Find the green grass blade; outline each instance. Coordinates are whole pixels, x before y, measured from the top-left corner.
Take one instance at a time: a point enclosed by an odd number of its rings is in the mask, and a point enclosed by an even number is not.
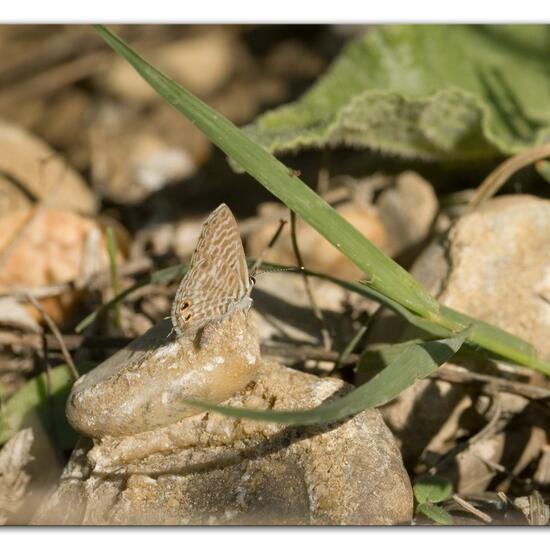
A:
[[[524,363],[526,357],[536,358],[536,350],[531,344],[512,334],[483,321],[476,319],[445,306],[441,306],[442,314],[447,318],[455,322],[464,326],[471,324],[475,326],[471,337],[475,339],[475,344],[521,364]]]
[[[399,393],[419,379],[427,376],[452,357],[460,348],[468,335],[468,329],[447,339],[417,343],[401,346],[399,353],[392,357],[392,361],[385,368],[366,383],[332,402],[311,409],[287,411],[257,410],[220,405],[194,400],[185,400],[186,403],[205,409],[221,413],[225,415],[261,421],[281,423],[288,425],[304,425],[333,422],[357,413],[368,408],[380,406],[395,398]]]
[[[234,161],[322,235],[368,275],[370,286],[423,317],[437,317],[439,307],[437,302],[409,273],[383,253],[342,217],[327,203],[271,154],[254,142],[241,130],[192,94],[148,63],[105,27],[96,24],[95,30],[116,52],[126,59],[147,82],[170,104],[185,115]]]
[[[60,365],[38,375],[28,381],[9,398],[3,405],[0,417],[0,445],[4,443],[18,431],[37,418],[43,422],[48,432],[55,424],[55,433],[64,449],[71,449],[76,442],[78,436],[68,424],[65,414],[65,404],[74,380],[71,370],[67,365]],[[78,364],[79,372],[85,373],[91,370],[96,364],[91,362]]]
[[[342,366],[364,336],[368,329],[369,325],[367,322],[360,327],[352,338],[345,347],[340,354],[334,367],[334,371],[342,367]]]

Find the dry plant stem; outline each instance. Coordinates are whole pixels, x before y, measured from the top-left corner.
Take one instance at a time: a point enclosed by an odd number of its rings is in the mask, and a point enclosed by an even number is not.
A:
[[[491,437],[498,431],[498,424],[502,414],[502,402],[499,393],[495,393],[493,396],[493,402],[489,414],[489,422],[478,432],[468,440],[467,445],[469,447],[478,442]]]
[[[318,173],[317,190],[318,194],[323,197],[328,201],[326,197],[329,191],[330,181],[330,177],[328,169],[324,168],[321,168]]]
[[[40,312],[57,340],[62,354],[75,380],[79,378],[79,374],[68,350],[63,340],[63,338],[59,330],[53,320],[38,301],[32,295],[27,295],[28,301]]]
[[[509,178],[513,174],[522,168],[550,156],[550,142],[521,153],[510,158],[501,164],[494,170],[490,173],[477,189],[470,200],[469,205],[471,209],[477,208],[484,202],[495,194]]]
[[[308,276],[304,271],[305,267],[298,245],[296,231],[296,214],[292,211],[290,211],[291,235],[291,239],[294,252],[299,268],[303,275],[304,285],[312,310],[319,323],[322,337],[324,350],[330,350],[333,345],[322,314],[316,302]]]
[[[64,334],[63,341],[67,349],[75,351],[82,347],[88,349],[100,349],[117,350],[123,348],[131,342],[133,338],[121,337],[84,336],[77,334]],[[36,349],[40,348],[40,335],[34,333],[30,334],[21,334],[5,331],[0,331],[0,346],[21,346]],[[50,350],[55,351],[62,351],[58,340],[54,335],[44,334]]]
[[[513,503],[507,496],[503,491],[498,491],[497,494],[498,498],[505,504],[513,505]]]
[[[483,457],[476,453],[473,453],[475,457],[486,465],[491,469],[495,471],[500,473],[507,474],[508,470],[502,465],[489,459]],[[487,479],[491,477],[491,473],[490,475],[483,479]],[[476,480],[473,480],[472,484],[476,484]]]
[[[470,503],[469,503],[456,494],[451,497],[455,502],[465,510],[474,515],[484,522],[487,523],[492,523],[492,518],[488,515],[478,509]]]
[[[3,90],[9,86],[18,86],[28,78],[33,78],[42,71],[49,71],[55,69],[59,65],[65,64],[75,57],[82,58],[99,49],[102,45],[93,34],[86,27],[75,26],[55,33],[52,37],[40,43],[40,48],[24,51],[14,58],[2,59],[0,66],[0,84]],[[121,35],[129,39],[134,38],[141,42],[140,29],[135,29],[130,26],[125,26],[118,29]],[[161,42],[157,39],[154,44],[164,42],[167,35],[164,31]]]
[[[458,366],[450,365],[443,365],[429,377],[447,381],[453,383],[477,383],[483,385],[485,393],[493,395],[495,392],[502,391],[520,395],[529,399],[542,400],[550,398],[550,389],[544,388],[521,382],[514,381],[489,375],[477,373]]]

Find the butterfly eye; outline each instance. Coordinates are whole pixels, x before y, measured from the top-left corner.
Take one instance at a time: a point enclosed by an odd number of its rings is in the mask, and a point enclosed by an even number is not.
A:
[[[252,286],[254,286],[256,283],[256,279],[255,277],[250,275],[249,277],[249,281]]]
[[[189,322],[191,320],[192,316],[193,315],[189,314],[183,319],[187,322]]]
[[[191,304],[189,301],[186,301],[182,304],[181,309],[183,311],[189,308]]]

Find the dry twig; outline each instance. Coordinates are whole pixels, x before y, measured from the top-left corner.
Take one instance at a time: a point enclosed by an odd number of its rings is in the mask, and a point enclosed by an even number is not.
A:
[[[521,153],[510,158],[501,164],[489,174],[477,189],[470,200],[469,205],[471,209],[475,209],[488,199],[492,197],[512,175],[519,170],[535,162],[546,158],[550,156],[550,142]]]
[[[24,287],[16,289],[10,292],[0,293],[0,297],[8,296],[20,300],[26,300],[29,294],[37,299],[61,295],[67,292],[92,286],[93,288],[107,286],[110,275],[110,269],[97,271],[90,275],[81,276],[76,279],[67,282],[31,288]],[[129,262],[117,269],[120,276],[134,276],[150,270],[153,264],[150,259],[143,259]]]
[[[264,249],[258,256],[250,270],[251,277],[254,277],[264,260],[267,254],[273,247],[279,238],[285,225],[286,225],[287,221],[283,219],[279,219],[279,225],[273,236],[266,247]]]
[[[456,493],[451,497],[457,504],[465,510],[474,515],[484,522],[487,523],[492,523],[492,518],[487,514],[481,511],[470,503],[460,497]]]

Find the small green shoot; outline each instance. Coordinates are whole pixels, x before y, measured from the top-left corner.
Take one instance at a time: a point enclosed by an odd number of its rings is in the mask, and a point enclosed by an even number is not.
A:
[[[445,525],[453,525],[454,523],[452,516],[438,504],[448,499],[452,493],[452,484],[447,480],[438,476],[425,475],[417,478],[413,488],[414,493],[417,504],[416,510],[438,524]]]

